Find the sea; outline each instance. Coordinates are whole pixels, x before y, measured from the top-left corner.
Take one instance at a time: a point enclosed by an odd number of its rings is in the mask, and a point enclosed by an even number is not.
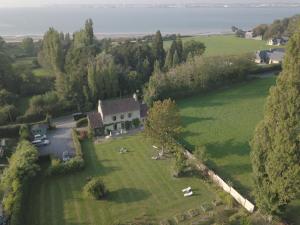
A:
[[[225,33],[231,31],[231,26],[236,26],[245,30],[251,29],[259,24],[266,23],[270,23],[274,20],[292,16],[300,13],[300,7],[262,7],[258,8],[252,7],[201,7],[193,8],[183,7],[177,8],[133,7],[115,8],[73,7],[59,6],[57,7],[15,8],[0,8],[0,36],[9,36],[42,35],[49,27],[53,27],[59,31],[68,32],[72,33],[82,28],[86,19],[91,18],[94,23],[94,32],[101,36],[118,36],[151,34],[159,30],[164,34],[177,33],[184,35],[213,34]]]

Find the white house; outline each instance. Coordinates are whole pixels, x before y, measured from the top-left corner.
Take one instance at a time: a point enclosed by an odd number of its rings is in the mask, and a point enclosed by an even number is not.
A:
[[[119,131],[122,129],[128,129],[133,126],[132,122],[137,120],[141,122],[146,116],[147,110],[147,106],[139,101],[136,95],[132,95],[134,96],[130,98],[125,98],[109,100],[103,100],[105,101],[99,100],[98,103],[98,108],[97,112],[93,112],[88,114],[88,118],[90,127],[95,130],[95,134],[98,135],[108,134],[112,131]]]

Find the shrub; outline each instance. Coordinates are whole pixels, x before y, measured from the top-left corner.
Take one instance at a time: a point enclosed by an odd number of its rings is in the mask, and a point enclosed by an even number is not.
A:
[[[196,158],[200,160],[204,163],[208,160],[207,154],[207,150],[205,146],[197,146],[195,150],[194,154],[196,157]]]
[[[185,156],[182,151],[178,150],[175,154],[175,160],[173,168],[173,176],[176,177],[180,177],[184,172],[184,171],[187,167],[186,157]]]
[[[11,138],[18,137],[20,128],[21,125],[19,124],[15,124],[17,125],[13,125],[1,126],[0,129],[0,138]]]
[[[26,115],[19,116],[16,118],[16,122],[19,123],[30,123],[40,121],[44,119],[44,115],[36,114],[30,114]]]
[[[23,224],[24,208],[24,197],[26,196],[28,181],[35,176],[40,167],[36,163],[38,157],[38,153],[35,147],[29,142],[22,140],[18,145],[15,153],[11,157],[9,166],[5,169],[1,178],[1,185],[4,189],[5,195],[2,202],[5,213],[11,219],[9,224],[15,225],[19,225]]]
[[[140,120],[136,118],[136,119],[133,120],[132,123],[135,128],[138,128],[140,124]]]
[[[76,126],[77,128],[82,127],[84,127],[88,125],[88,120],[85,116],[85,118],[82,118],[77,121],[76,122]]]
[[[19,130],[19,135],[21,140],[29,140],[30,138],[30,132],[29,128],[27,124],[22,124]]]
[[[128,130],[132,127],[132,122],[130,121],[125,121],[125,129]]]
[[[100,177],[97,177],[93,178],[84,186],[83,191],[84,195],[87,197],[97,200],[103,199],[106,195],[108,192],[108,191],[105,186],[105,185]]]
[[[72,132],[72,137],[75,150],[75,157],[71,158],[69,161],[63,162],[60,160],[56,158],[52,157],[51,160],[51,165],[48,169],[48,175],[61,175],[70,173],[83,170],[85,165],[84,158],[83,160],[83,155],[80,141],[79,140],[77,133],[75,129],[73,129]]]
[[[78,137],[77,132],[74,128],[72,131],[72,137],[75,150],[76,157],[77,156],[81,157],[83,156],[81,144]]]
[[[80,157],[76,156],[76,157],[70,159],[69,161],[63,162],[62,161],[58,159],[53,157],[51,160],[51,165],[48,169],[47,175],[62,175],[78,171],[81,171],[84,167],[84,160]]]
[[[80,130],[79,133],[79,137],[78,137],[80,141],[82,141],[86,139],[87,137],[88,139],[88,132],[85,130]]]

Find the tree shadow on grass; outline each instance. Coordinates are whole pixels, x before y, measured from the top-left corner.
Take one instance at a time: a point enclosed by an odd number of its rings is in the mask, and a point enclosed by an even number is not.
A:
[[[235,189],[246,198],[253,201],[253,196],[252,198],[251,193],[253,190],[251,188],[244,185],[239,181],[233,178],[232,176],[233,174],[229,172],[228,173],[229,169],[223,166],[218,166],[217,164],[210,160],[209,159],[206,163],[206,165],[225,181],[227,184],[229,181],[231,182],[234,189]],[[248,179],[252,179],[251,175],[250,177],[249,175]],[[233,168],[230,168],[230,170],[231,172]],[[249,169],[248,165],[247,168],[248,169]],[[250,172],[249,170],[248,172]],[[251,169],[251,166],[250,167]]]
[[[91,142],[86,144],[84,150],[85,150],[84,155],[85,162],[86,166],[85,172],[89,174],[91,176],[95,175],[100,176],[104,176],[109,174],[115,171],[120,170],[120,168],[115,166],[105,166],[104,163],[106,162],[110,162],[111,160],[104,159],[100,160],[98,158],[94,144]]]
[[[190,124],[199,123],[203,121],[211,121],[216,119],[212,117],[200,117],[186,116],[182,116],[181,119],[185,127],[189,125]]]
[[[211,157],[216,158],[222,158],[231,155],[237,155],[241,156],[245,155],[249,155],[250,151],[250,148],[248,142],[241,143],[239,142],[235,142],[234,139],[230,139],[226,141],[221,143],[217,142],[208,144],[206,145],[207,149],[207,152]]]
[[[151,195],[151,193],[147,191],[141,189],[131,188],[122,188],[111,192],[109,192],[107,200],[110,201],[120,203],[128,203],[141,201],[146,199],[150,197]]]

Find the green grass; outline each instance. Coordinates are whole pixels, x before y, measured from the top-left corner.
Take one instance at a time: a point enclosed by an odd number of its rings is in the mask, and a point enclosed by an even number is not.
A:
[[[213,35],[211,36],[199,36],[183,38],[183,43],[189,40],[193,40],[200,41],[204,43],[206,47],[206,50],[205,55],[209,56],[222,55],[230,55],[248,53],[253,53],[257,50],[268,49],[268,46],[267,46],[265,41],[251,40],[250,39],[238,38],[232,35]],[[171,41],[165,41],[164,45],[167,50],[171,45]]]
[[[226,181],[231,181],[234,187],[253,202],[254,200],[252,192],[253,188],[252,169],[249,155],[250,151],[249,141],[251,140],[255,128],[257,124],[263,117],[263,110],[269,88],[275,84],[275,77],[267,77],[269,78],[260,79],[247,83],[241,85],[237,85],[228,89],[219,90],[204,96],[197,96],[185,99],[177,102],[180,106],[184,128],[184,139],[187,144],[193,146],[206,145],[209,159],[208,166],[214,170]],[[299,213],[300,207],[300,200],[292,202],[288,208],[286,216],[296,224],[300,224],[300,217]]]
[[[29,102],[31,98],[30,96],[28,97],[20,97],[17,102],[16,106],[20,114],[20,115],[24,115],[29,106]]]
[[[215,197],[214,193],[199,179],[195,177],[187,177],[178,179],[171,177],[171,159],[157,161],[150,159],[153,154],[153,150],[150,143],[146,141],[139,135],[112,141],[94,146],[90,141],[83,142],[83,146],[87,167],[84,172],[71,175],[53,178],[39,178],[32,184],[31,192],[29,198],[26,224],[35,225],[48,225],[57,224],[62,225],[67,224],[71,225],[80,224],[111,225],[118,221],[131,221],[136,218],[146,214],[158,221],[166,218],[171,218],[177,214],[185,212],[190,209],[198,207],[205,202],[211,202]],[[110,192],[107,200],[101,201],[89,200],[82,197],[81,189],[85,185],[87,176],[101,176]],[[192,186],[195,192],[195,196],[188,198],[184,198],[182,194],[181,189],[188,186]],[[126,147],[130,152],[126,154],[121,154],[117,151],[122,147]]]
[[[40,77],[49,77],[53,76],[51,71],[47,69],[41,68],[37,68],[39,69],[33,69],[32,72],[35,76]]]
[[[36,59],[36,57],[23,57],[21,58],[17,58],[13,64],[15,66],[25,66],[32,67],[33,63],[32,65],[32,61]]]
[[[251,173],[251,167],[249,155],[250,149],[248,144],[253,134],[254,129],[257,123],[262,119],[264,105],[270,86],[276,82],[273,76],[268,78],[255,80],[250,83],[240,84],[232,88],[220,90],[205,96],[197,96],[179,101],[178,103],[181,109],[182,118],[184,126],[184,139],[190,144],[195,146],[202,145],[206,145],[208,154],[210,160],[209,165],[215,169],[226,180],[231,180],[237,186],[245,192],[249,194],[252,186]]]

